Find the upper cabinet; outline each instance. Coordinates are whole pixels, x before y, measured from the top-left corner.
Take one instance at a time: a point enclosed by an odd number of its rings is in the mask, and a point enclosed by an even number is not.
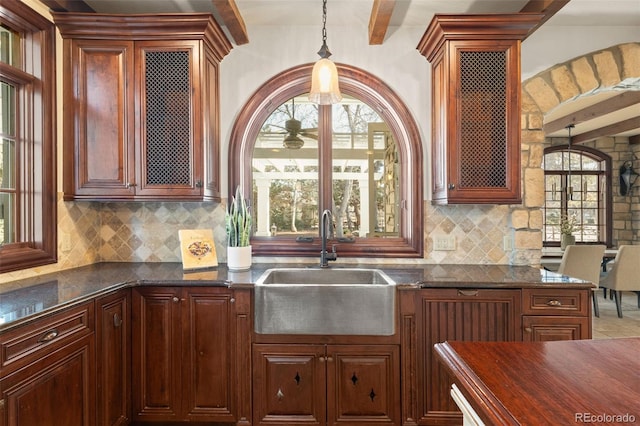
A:
[[[64,164],[63,185],[65,200],[219,200],[219,63],[231,49],[231,44],[210,14],[113,15],[68,13],[53,13],[54,20],[64,40],[63,93]]]
[[[435,15],[417,48],[432,65],[432,201],[438,204],[477,203],[500,204],[517,204],[521,202],[520,163],[520,48],[521,42],[540,20],[541,14],[520,14],[503,15]]]

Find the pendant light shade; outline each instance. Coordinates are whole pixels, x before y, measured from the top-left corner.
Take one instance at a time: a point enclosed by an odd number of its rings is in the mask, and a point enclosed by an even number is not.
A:
[[[329,58],[331,54],[326,43],[326,14],[327,10],[326,6],[327,0],[323,0],[323,18],[322,39],[323,43],[318,53],[321,59],[316,62],[313,68],[312,75],[312,81],[309,99],[312,102],[322,105],[334,104],[340,102],[342,98],[339,88],[338,75],[336,66]]]
[[[339,88],[338,79],[338,75],[336,66],[329,58],[322,58],[314,64],[312,75],[312,84],[309,96],[310,101],[321,105],[334,104],[340,102],[342,98]]]

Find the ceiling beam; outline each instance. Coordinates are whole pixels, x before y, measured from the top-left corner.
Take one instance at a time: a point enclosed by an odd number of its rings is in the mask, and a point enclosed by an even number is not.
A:
[[[95,13],[95,10],[82,0],[39,0],[46,6],[51,10],[57,12],[72,12],[91,13]]]
[[[540,13],[544,15],[537,24],[527,35],[525,39],[534,32],[568,3],[571,0],[530,0],[520,11],[520,13]]]
[[[611,113],[640,103],[640,91],[628,91],[620,94],[597,103],[545,124],[543,127],[544,134],[552,134],[566,127],[571,124],[576,125]]]
[[[213,5],[217,10],[223,22],[223,25],[226,26],[230,34],[237,45],[247,44],[249,41],[248,35],[244,21],[236,5],[234,0],[212,0]]]
[[[395,0],[374,0],[370,17],[368,29],[369,31],[369,45],[381,45],[383,42],[388,28],[395,4]]]
[[[582,143],[597,139],[598,138],[625,132],[636,129],[640,129],[640,117],[634,117],[610,125],[579,134],[572,138],[572,143]]]

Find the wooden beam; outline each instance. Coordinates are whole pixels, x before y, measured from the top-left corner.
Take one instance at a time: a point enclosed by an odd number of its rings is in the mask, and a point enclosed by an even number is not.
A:
[[[553,16],[571,0],[530,0],[520,11],[520,13],[540,13],[544,14],[543,18],[538,23],[529,33],[527,37],[533,33],[549,19]]]
[[[576,125],[602,116],[621,109],[640,103],[640,91],[628,91],[605,100],[545,124],[543,127],[545,134],[552,134],[566,127],[571,124]]]
[[[395,5],[395,0],[374,0],[369,22],[368,31],[369,29],[369,45],[380,45],[383,43]]]
[[[596,139],[600,137],[609,136],[635,129],[640,129],[640,117],[634,117],[619,122],[577,135],[571,139],[573,143],[584,143]]]
[[[236,5],[234,0],[212,0],[213,5],[217,10],[223,21],[223,25],[225,25],[237,45],[247,44],[249,41],[248,35],[244,21]]]
[[[91,13],[95,13],[95,10],[82,0],[39,0],[46,6],[51,10],[57,12],[72,12]]]

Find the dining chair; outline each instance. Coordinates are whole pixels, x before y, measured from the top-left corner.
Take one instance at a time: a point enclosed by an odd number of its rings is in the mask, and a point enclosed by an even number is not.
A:
[[[598,288],[600,280],[600,274],[603,257],[606,245],[570,245],[565,248],[557,273],[590,282],[596,286],[592,290],[592,297],[595,317],[599,317],[599,310],[596,293],[595,292]]]
[[[615,260],[611,263],[611,269],[601,280],[600,286],[608,289],[613,295],[616,303],[617,313],[619,318],[623,318],[621,304],[622,291],[629,291],[638,293],[638,305],[640,309],[640,274],[637,269],[640,265],[640,245],[621,245],[618,250]]]

